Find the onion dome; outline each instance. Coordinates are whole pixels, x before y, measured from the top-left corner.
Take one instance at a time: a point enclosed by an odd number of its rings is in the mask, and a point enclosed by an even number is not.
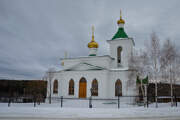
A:
[[[119,26],[118,30],[114,36],[113,36],[112,40],[119,38],[128,38],[128,36],[125,31],[124,28],[125,21],[122,19],[122,15],[120,10],[120,18],[117,22],[118,26]]]
[[[125,22],[122,18],[122,14],[120,9],[120,18],[117,22],[118,26],[120,24],[125,24]]]
[[[92,26],[92,38],[91,42],[88,43],[88,48],[98,48],[99,46],[97,42],[95,42],[94,37],[94,26]]]

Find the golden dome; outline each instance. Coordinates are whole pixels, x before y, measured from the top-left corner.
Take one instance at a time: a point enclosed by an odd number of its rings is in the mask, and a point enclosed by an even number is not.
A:
[[[117,24],[125,24],[125,21],[124,20],[120,18],[117,22]]]
[[[88,48],[98,48],[99,45],[97,45],[99,44],[94,41],[90,41],[92,42],[88,43]]]
[[[94,26],[92,26],[92,38],[91,42],[88,43],[88,48],[98,48],[99,46],[97,42],[95,42],[94,37]]]
[[[122,14],[120,9],[120,18],[117,22],[117,24],[125,24],[125,22],[122,18]]]

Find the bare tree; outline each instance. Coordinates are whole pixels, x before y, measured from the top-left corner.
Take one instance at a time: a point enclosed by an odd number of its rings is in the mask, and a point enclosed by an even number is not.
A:
[[[163,45],[163,47],[161,53],[161,66],[169,72],[168,77],[170,82],[171,96],[171,106],[173,106],[173,83],[175,83],[175,78],[176,68],[177,70],[176,65],[176,60],[175,62],[177,55],[175,47],[170,40],[171,39],[167,39]]]
[[[147,53],[144,50],[143,52],[141,51],[137,52],[136,50],[134,54],[131,54],[131,55],[128,62],[129,64],[128,63],[129,67],[129,70],[131,70],[128,75],[129,79],[127,84],[129,88],[133,83],[134,83],[136,82],[132,80],[137,77],[139,78],[137,79],[141,82],[136,81],[137,83],[137,88],[140,88],[141,90],[141,92],[143,96],[144,106],[146,102],[145,96],[147,96],[147,92],[145,91],[148,91],[144,89],[148,87],[145,86],[147,85],[143,83],[143,79],[138,79],[141,78],[146,78],[144,77],[148,75],[147,71],[148,71],[147,67],[144,67],[148,65]]]
[[[175,76],[174,81],[174,85],[177,81],[178,82],[180,83],[180,53],[177,49],[176,53],[178,53],[176,55],[174,67],[175,66],[174,68],[175,72],[174,78]]]
[[[158,107],[157,104],[157,95],[158,95],[157,91],[158,87],[157,84],[159,76],[160,70],[160,64],[159,66],[160,58],[160,45],[158,37],[155,32],[151,34],[150,44],[148,48],[147,49],[150,63],[150,67],[152,68],[151,70],[153,79],[155,83],[155,92],[156,100],[155,98],[156,103],[156,107]]]
[[[179,79],[180,77],[180,54],[177,50],[176,48],[168,38],[163,45],[163,46],[161,49],[160,42],[160,41],[155,33],[152,33],[151,36],[150,42],[146,48],[138,53],[134,54],[132,54],[129,60],[129,69],[137,71],[135,72],[131,72],[128,74],[129,80],[133,79],[131,78],[136,75],[138,75],[141,79],[139,80],[141,80],[147,76],[148,74],[148,79],[152,80],[152,82],[155,82],[155,92],[156,100],[155,98],[156,103],[156,107],[158,107],[157,104],[157,97],[158,93],[157,92],[158,88],[157,83],[159,81],[165,80],[170,82],[171,90],[171,95],[172,97],[173,95],[173,84],[177,83],[176,82],[176,81],[180,81]],[[142,94],[144,97],[145,95],[144,88],[143,83],[144,82],[140,81],[139,87],[141,88]],[[127,85],[131,85],[131,81],[129,81]],[[171,97],[171,101],[173,105],[173,98]]]
[[[128,73],[128,78],[129,80],[127,82],[127,88],[133,86],[131,85],[135,84],[135,78],[137,74],[137,63],[138,63],[136,51],[135,50],[133,54],[132,51],[128,61],[129,72]]]

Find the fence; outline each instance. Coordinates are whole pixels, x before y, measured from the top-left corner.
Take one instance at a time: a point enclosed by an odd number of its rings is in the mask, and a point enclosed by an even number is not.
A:
[[[144,96],[146,97],[140,96],[118,96],[117,98],[113,99],[99,99],[91,97],[87,98],[66,98],[62,96],[60,97],[51,97],[53,103],[55,102],[59,104],[59,107],[63,108],[64,107],[75,107],[94,108],[102,108],[100,107],[107,108],[122,108],[138,106],[143,106],[148,108],[151,104],[151,107],[155,102],[156,96]],[[10,107],[12,103],[23,103],[23,101],[29,101],[34,104],[32,105],[35,107],[41,103],[43,101],[39,101],[37,98],[33,97],[10,97],[5,100],[9,100],[5,102],[8,102],[8,107]],[[173,103],[171,103],[171,107],[174,106],[178,107],[178,101],[180,101],[180,96],[157,96],[158,101],[157,101],[156,105],[157,105],[156,107],[162,107],[157,104],[162,103],[166,103],[171,102],[171,99],[173,99]],[[4,99],[4,98],[1,97],[0,100]],[[50,98],[47,98],[47,103],[48,101]]]

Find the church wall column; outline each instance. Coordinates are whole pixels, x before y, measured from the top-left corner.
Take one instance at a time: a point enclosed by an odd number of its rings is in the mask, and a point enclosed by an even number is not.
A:
[[[75,84],[74,93],[74,97],[78,98],[79,96],[78,97],[79,93],[79,80],[82,78],[78,77],[75,77],[74,80]]]

